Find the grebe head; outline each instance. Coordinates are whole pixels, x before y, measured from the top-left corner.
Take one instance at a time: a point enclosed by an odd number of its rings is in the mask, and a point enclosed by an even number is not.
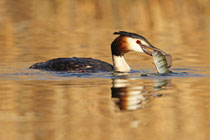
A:
[[[164,52],[156,48],[149,43],[143,36],[133,33],[131,33],[123,31],[118,31],[120,32],[116,32],[113,34],[120,35],[112,42],[111,46],[113,62],[114,66],[114,70],[120,72],[128,72],[130,71],[130,67],[129,66],[125,60],[123,56],[126,53],[130,51],[143,52],[149,55],[152,55],[152,51],[151,53],[148,49],[155,50],[159,50],[157,51]]]
[[[114,34],[119,35],[112,43],[111,48],[112,50],[112,54],[117,56],[121,56],[130,51],[143,52],[149,55],[152,55],[152,53],[147,49],[156,50],[163,52],[163,51],[153,46],[142,36],[135,33],[133,33],[122,31],[118,31],[120,32],[114,32]]]

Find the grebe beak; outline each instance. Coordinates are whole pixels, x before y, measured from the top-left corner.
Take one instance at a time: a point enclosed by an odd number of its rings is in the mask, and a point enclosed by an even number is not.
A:
[[[151,45],[152,46],[141,45],[141,47],[145,54],[146,53],[148,55],[152,56],[152,52],[148,50],[153,50],[154,51],[155,50],[160,52],[164,54],[165,56],[166,54],[166,53],[160,49],[155,47]]]

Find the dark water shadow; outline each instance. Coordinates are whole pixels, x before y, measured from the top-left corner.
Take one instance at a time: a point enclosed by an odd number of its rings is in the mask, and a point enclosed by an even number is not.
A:
[[[134,71],[127,73],[110,72],[96,73],[77,73],[59,72],[54,72],[48,73],[52,76],[65,77],[69,77],[86,78],[106,78],[111,79],[128,78],[135,78],[152,79],[168,79],[177,78],[184,77],[182,78],[189,77],[209,77],[209,75],[200,74],[196,72],[188,71],[178,71],[166,74],[160,74],[155,72],[147,71],[144,70],[143,73],[140,69],[139,71]]]
[[[209,75],[200,74],[201,70],[194,68],[195,69],[183,68],[176,68],[170,69],[174,72],[166,74],[161,74],[157,73],[153,68],[152,72],[150,69],[146,70],[132,70],[131,72],[127,73],[108,72],[92,73],[76,73],[62,72],[46,71],[27,69],[22,69],[8,68],[1,72],[0,73],[0,78],[6,80],[63,80],[71,78],[99,78],[110,79],[129,78],[149,79],[169,79],[178,78],[197,77],[209,77]]]

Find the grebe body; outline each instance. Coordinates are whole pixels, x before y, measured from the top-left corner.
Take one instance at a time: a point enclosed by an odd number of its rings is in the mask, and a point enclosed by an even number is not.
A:
[[[40,69],[50,71],[60,71],[77,72],[84,73],[88,72],[92,73],[99,72],[106,72],[113,71],[114,69],[112,65],[103,61],[97,60],[98,59],[86,58],[81,58],[73,57],[71,58],[58,58],[49,60],[45,62],[37,63],[36,63],[29,68],[34,69]]]
[[[116,32],[113,34],[120,35],[116,38],[115,38],[111,45],[112,58],[113,62],[113,66],[110,64],[100,60],[89,58],[79,58],[75,57],[69,58],[58,58],[49,60],[45,62],[35,63],[29,68],[34,69],[38,69],[52,71],[58,71],[77,72],[83,72],[81,73],[88,72],[106,72],[110,71],[125,72],[129,72],[131,68],[129,66],[126,61],[123,55],[130,51],[140,52],[142,53],[143,52],[149,55],[151,55],[151,53],[146,49],[159,50],[150,44],[143,36],[133,33],[122,31],[118,31],[120,32]]]

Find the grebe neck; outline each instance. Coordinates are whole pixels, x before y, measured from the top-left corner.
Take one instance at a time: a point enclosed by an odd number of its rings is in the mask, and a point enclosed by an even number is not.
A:
[[[115,71],[122,72],[129,72],[131,68],[130,67],[127,63],[124,57],[125,56],[120,56],[112,55],[113,62],[114,68]]]

